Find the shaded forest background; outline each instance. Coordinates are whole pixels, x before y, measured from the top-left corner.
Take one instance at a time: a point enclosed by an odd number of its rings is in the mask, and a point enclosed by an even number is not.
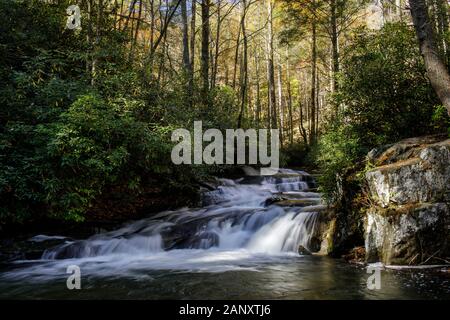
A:
[[[376,30],[366,28],[369,1],[361,0],[144,0],[78,0],[0,0],[0,224],[34,221],[47,217],[65,220],[81,221],[94,217],[93,212],[110,211],[110,207],[120,207],[125,216],[143,207],[149,194],[158,194],[177,206],[177,199],[194,199],[198,184],[212,175],[219,175],[229,168],[218,166],[174,166],[170,160],[172,130],[181,127],[191,129],[195,120],[202,120],[204,128],[276,128],[281,129],[282,165],[319,168],[321,190],[329,201],[336,199],[338,182],[351,167],[364,170],[364,157],[371,148],[407,137],[450,131],[449,116],[429,82],[407,6],[403,1],[383,1],[383,12],[396,14],[394,19]],[[450,64],[449,3],[445,0],[426,0],[439,56],[449,69]],[[66,9],[75,3],[81,8],[81,29],[66,29],[68,15]]]

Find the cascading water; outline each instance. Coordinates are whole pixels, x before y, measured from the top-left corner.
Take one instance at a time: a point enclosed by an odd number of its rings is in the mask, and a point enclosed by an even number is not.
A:
[[[85,240],[70,240],[61,236],[37,235],[29,240],[35,243],[66,240],[63,244],[47,249],[41,259],[16,261],[0,267],[0,298],[67,299],[85,298],[180,299],[368,299],[428,298],[432,296],[439,298],[450,297],[448,277],[436,277],[434,272],[424,281],[426,275],[410,273],[402,274],[384,272],[382,290],[367,290],[367,269],[324,257],[302,256],[298,252],[319,250],[322,225],[320,211],[324,209],[318,193],[314,192],[315,184],[311,176],[303,172],[286,169],[271,177],[255,177],[249,176],[236,180],[221,180],[221,185],[216,190],[204,193],[203,208],[161,212],[146,219],[130,223],[115,231],[99,234]],[[67,284],[74,266],[80,269],[81,290],[68,290]]]
[[[316,224],[318,207],[320,201],[319,194],[307,191],[314,183],[308,174],[284,169],[280,176],[260,178],[261,184],[247,184],[243,181],[221,180],[222,184],[216,191],[212,191],[205,195],[211,204],[201,209],[186,209],[164,212],[128,225],[116,231],[98,235],[86,240],[70,242],[44,252],[43,259],[82,258],[117,254],[150,254],[155,252],[182,249],[208,249],[213,248],[227,250],[247,249],[251,252],[262,252],[275,254],[285,252],[296,252],[299,246],[310,248],[310,241]],[[305,206],[281,207],[276,204],[268,205],[266,200],[275,196],[287,198],[300,198],[314,202],[315,206]]]
[[[185,208],[179,210],[162,212],[145,219],[128,224],[118,230],[96,235],[85,240],[67,241],[63,244],[45,251],[39,264],[35,265],[24,272],[29,276],[34,270],[36,274],[45,274],[70,264],[83,265],[84,273],[125,274],[138,270],[179,270],[218,271],[253,268],[255,262],[272,261],[282,256],[297,255],[299,246],[314,250],[312,241],[317,227],[318,213],[323,207],[319,194],[311,191],[315,186],[314,180],[306,172],[281,169],[278,175],[265,177],[246,177],[236,180],[220,179],[221,185],[215,190],[204,194],[204,208],[194,209]]]

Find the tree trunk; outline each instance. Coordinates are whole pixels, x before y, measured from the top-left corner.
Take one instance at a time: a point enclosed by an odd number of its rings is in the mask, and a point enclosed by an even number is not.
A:
[[[426,71],[431,83],[438,96],[450,115],[450,75],[444,63],[441,59],[437,50],[434,38],[433,31],[428,15],[427,7],[424,0],[410,0],[410,9],[419,43],[421,53],[424,58]]]
[[[192,1],[191,10],[191,25],[190,46],[190,68],[191,74],[190,72],[189,79],[190,83],[189,84],[190,88],[194,88],[194,84],[195,62],[195,46],[196,24],[196,1]]]
[[[113,9],[114,17],[114,30],[118,30],[117,27],[117,23],[119,22],[118,15],[118,9],[119,5],[118,4],[118,0],[114,0],[114,5]],[[123,7],[123,0],[122,1],[121,7],[122,5]],[[123,11],[120,11],[120,15],[122,12]]]
[[[268,19],[267,28],[267,50],[268,72],[268,95],[269,97],[268,102],[270,113],[271,124],[271,128],[274,129],[278,128],[277,121],[276,97],[275,90],[274,60],[273,45],[273,0],[267,0]]]
[[[165,33],[162,42],[162,50],[160,58],[158,71],[157,82],[158,88],[163,81],[164,83],[165,69],[165,60],[167,47],[167,33]]]
[[[304,141],[305,146],[306,145],[308,144],[308,140],[306,130],[304,127],[303,122],[303,106],[301,102],[301,99],[299,99],[299,111],[300,115],[299,126],[300,133]]]
[[[311,67],[311,91],[310,102],[311,106],[309,120],[310,118],[310,144],[314,144],[316,137],[316,128],[315,124],[316,112],[316,79],[317,63],[316,32],[316,23],[314,20],[312,23],[312,51],[311,62],[312,60]]]
[[[316,141],[318,136],[319,130],[319,115],[321,107],[320,90],[320,86],[319,75],[317,71],[316,72],[316,113],[315,126],[316,132],[315,130],[316,137],[315,135]]]
[[[133,63],[134,57],[135,48],[137,44],[138,40],[139,31],[141,22],[142,10],[142,1],[139,1],[139,10],[137,19],[136,24],[136,29],[134,30],[133,41],[130,49],[129,62],[129,63]]]
[[[152,66],[155,53],[160,44],[163,39],[166,39],[168,27],[172,20],[174,15],[178,8],[181,3],[182,0],[177,0],[174,6],[167,12],[165,17],[160,16],[161,24],[160,29],[161,29],[160,33],[158,37],[151,47],[147,58],[147,63],[149,63],[151,67]]]
[[[248,47],[246,29],[245,21],[246,15],[247,5],[246,0],[242,0],[242,8],[241,27],[243,38],[243,62],[241,76],[241,104],[240,111],[238,119],[238,128],[241,128],[246,105],[247,101],[248,71]]]
[[[89,52],[92,56],[92,42],[91,44],[92,38],[92,19],[91,21],[92,13],[92,0],[87,0],[87,8],[88,24],[86,36],[86,41],[89,47],[89,51],[87,55],[86,62],[86,74],[88,74],[92,77],[91,70],[91,62],[89,58]]]
[[[150,0],[150,20],[151,18],[150,27],[150,45],[149,43],[150,48],[152,48],[154,43],[155,27],[155,17],[154,0]],[[123,2],[125,0],[122,0],[122,4]]]
[[[289,141],[292,146],[293,142],[293,130],[294,132],[293,125],[293,121],[292,100],[292,96],[290,80],[290,71],[289,54],[289,50],[290,49],[286,48],[286,57],[287,55],[286,64],[286,75],[287,95],[287,101],[289,120]]]
[[[298,94],[299,100],[298,98],[299,110],[299,118],[300,116],[299,123],[299,130],[302,137],[305,145],[309,144],[308,143],[308,140],[306,130],[304,127],[304,123],[303,106],[302,101],[301,97],[302,97],[301,87],[300,84],[303,83],[304,83],[300,72],[299,77],[299,83]]]
[[[259,68],[259,54],[257,50],[257,49],[256,45],[254,50],[255,62],[255,68],[256,76],[255,74],[256,80],[256,124],[258,129],[260,128],[261,112],[261,107],[260,86],[260,82],[259,77],[260,73]]]
[[[186,74],[190,73],[190,61],[189,40],[188,27],[187,6],[187,0],[182,0],[181,7],[182,22],[183,42],[183,64]]]
[[[192,96],[193,98],[193,93],[192,72],[192,67],[190,59],[189,38],[189,32],[187,10],[187,0],[182,0],[181,7],[182,22],[183,44],[183,59],[184,75],[187,79],[186,90],[188,104],[191,108],[193,104]]]
[[[333,71],[332,80],[332,92],[334,92],[338,89],[337,86],[336,76],[339,71],[340,67],[339,62],[339,49],[338,38],[337,23],[336,0],[330,0],[331,14],[331,32],[332,54],[332,73]]]
[[[217,75],[218,69],[219,49],[220,43],[220,39],[221,19],[221,0],[218,0],[217,5],[217,21],[216,26],[215,47],[213,69],[211,79],[211,87],[214,88],[216,84]]]
[[[202,96],[205,106],[207,106],[209,101],[208,97],[209,93],[209,49],[210,33],[209,14],[210,4],[210,0],[202,0],[201,6],[202,26],[202,31],[201,54],[201,66],[202,88]]]
[[[285,125],[284,118],[284,111],[282,83],[282,68],[281,61],[279,61],[277,71],[277,79],[278,99],[279,115],[280,126],[279,124],[280,132],[280,136],[281,146],[283,146],[284,136]],[[278,60],[281,60],[281,56],[280,59]]]
[[[121,0],[121,4],[119,13],[122,14],[123,12],[124,0]],[[118,25],[118,30],[121,30],[121,24],[122,20],[123,19],[119,18]],[[89,7],[88,8],[88,18],[90,14],[90,4],[91,0],[88,0],[87,2]]]
[[[238,62],[239,58],[240,38],[240,37],[242,25],[240,22],[239,26],[238,33],[236,41],[235,53],[234,58],[233,78],[232,84],[232,88],[235,89],[236,87],[237,69]]]
[[[444,35],[448,34],[449,30],[449,5],[447,1],[448,0],[437,0],[438,2],[438,15],[440,34]],[[442,36],[442,44],[444,51],[444,53],[446,60],[448,70],[450,70],[450,44],[448,40],[448,37]]]

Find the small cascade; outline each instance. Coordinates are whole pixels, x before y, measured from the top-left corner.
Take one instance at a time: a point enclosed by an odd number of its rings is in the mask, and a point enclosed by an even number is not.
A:
[[[244,178],[237,180],[220,179],[221,185],[215,190],[204,194],[205,201],[208,205],[199,209],[184,208],[179,210],[162,212],[146,219],[131,223],[115,231],[97,235],[85,240],[71,241],[46,251],[41,258],[49,260],[73,258],[99,257],[113,255],[151,255],[163,251],[169,253],[175,250],[209,249],[222,250],[247,250],[251,252],[270,254],[279,254],[285,252],[297,252],[300,245],[311,250],[311,239],[317,226],[318,214],[322,206],[319,194],[309,191],[316,186],[314,180],[305,172],[286,169],[281,169],[278,175],[261,177],[257,180],[248,181]],[[278,199],[283,201],[268,201],[268,199]]]

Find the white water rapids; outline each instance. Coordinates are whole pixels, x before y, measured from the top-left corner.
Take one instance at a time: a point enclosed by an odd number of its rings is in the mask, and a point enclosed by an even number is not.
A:
[[[289,260],[293,255],[298,256],[299,245],[312,251],[319,250],[314,238],[318,225],[318,212],[324,208],[319,194],[309,189],[316,187],[313,178],[305,172],[281,169],[279,175],[268,177],[247,177],[236,180],[221,179],[221,186],[216,190],[207,192],[204,197],[205,207],[197,209],[186,208],[174,211],[165,211],[145,219],[130,223],[115,231],[99,234],[85,240],[69,240],[62,244],[45,251],[40,261],[27,261],[30,265],[5,273],[6,277],[44,279],[55,277],[55,273],[66,277],[65,270],[70,265],[78,265],[84,275],[103,276],[145,276],[147,270],[173,270],[197,272],[220,272],[232,270],[257,270],[258,265],[275,261]]]

